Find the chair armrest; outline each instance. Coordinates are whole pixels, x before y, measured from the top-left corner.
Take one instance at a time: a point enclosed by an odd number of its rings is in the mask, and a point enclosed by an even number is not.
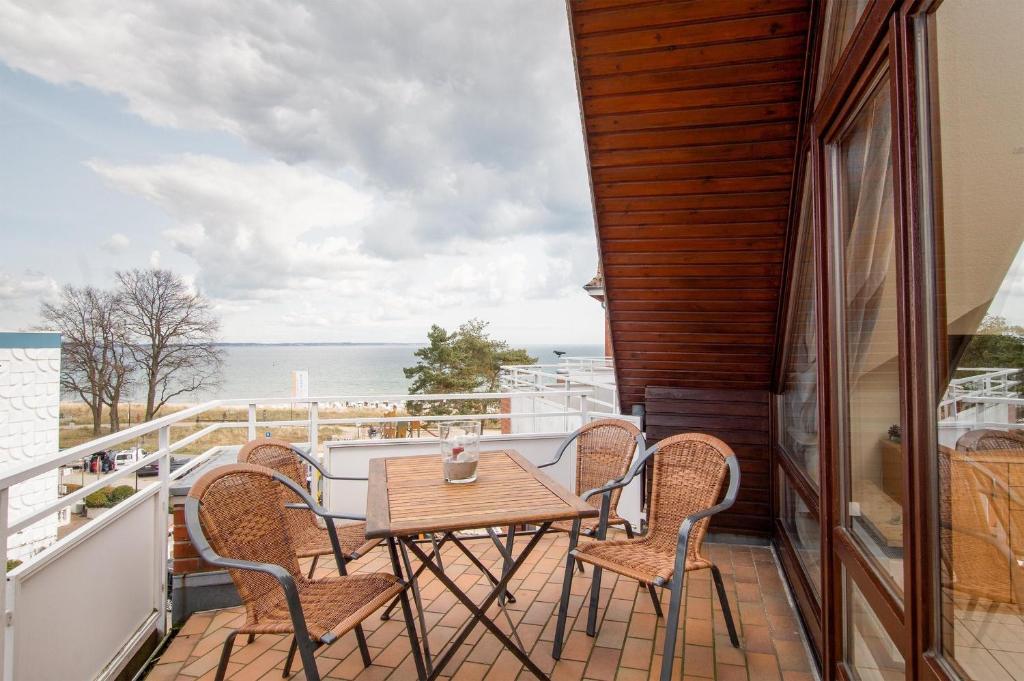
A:
[[[558,463],[565,452],[571,444],[579,435],[581,429],[578,429],[570,434],[561,442],[557,451],[553,459],[547,463],[539,464],[537,468],[544,468],[552,466]]]
[[[292,447],[294,453],[315,469],[323,477],[330,480],[343,481],[367,481],[368,477],[360,477],[338,476],[328,473],[316,458],[307,454],[296,447]]]
[[[640,449],[643,453],[633,464],[624,476],[617,480],[610,481],[603,486],[584,492],[581,496],[582,500],[586,500],[597,494],[602,494],[627,485],[637,476],[647,462],[656,452],[658,448],[657,443],[646,450]],[[643,440],[642,434],[637,436],[638,446],[643,447]]]
[[[322,508],[317,509],[313,508],[304,503],[286,503],[285,507],[289,509],[304,510],[309,510],[324,518],[328,518],[345,520],[366,521],[366,517],[361,515],[336,513],[330,512]]]

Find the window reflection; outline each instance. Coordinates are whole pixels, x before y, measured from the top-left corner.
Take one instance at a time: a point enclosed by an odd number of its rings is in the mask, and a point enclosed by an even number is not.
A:
[[[818,83],[816,97],[821,95],[845,48],[848,43],[859,20],[870,0],[831,0],[827,5],[824,37],[819,65]]]
[[[843,312],[841,339],[844,347],[846,428],[842,465],[845,486],[847,526],[882,573],[898,591],[903,585],[903,469],[897,305],[898,295],[889,82],[885,80],[879,83],[838,144],[835,156],[834,216],[838,223],[835,237],[841,241],[842,263],[840,284]]]
[[[847,621],[846,632],[846,659],[855,679],[866,681],[905,681],[905,661],[900,652],[879,621],[862,593],[850,578],[846,576],[846,587],[845,608]]]
[[[817,323],[814,270],[814,238],[812,224],[810,183],[808,179],[804,184],[800,218],[799,237],[795,262],[794,284],[791,291],[790,314],[788,325],[786,365],[783,390],[778,402],[780,444],[792,460],[805,471],[812,485],[819,487],[818,414],[817,387]]]
[[[821,564],[820,529],[819,521],[788,482],[782,469],[778,470],[780,503],[779,508],[780,519],[803,570],[812,585],[816,596],[820,599],[821,587]]]
[[[938,7],[929,37],[935,57],[930,76],[935,125],[932,148],[936,163],[932,204],[935,216],[939,394],[937,407],[938,563],[941,638],[946,658],[964,679],[1024,679],[1024,422],[1024,200],[1024,123],[1024,79],[1005,75],[1021,73],[1024,63],[1018,32],[1024,24],[1024,3],[976,3],[948,0]]]

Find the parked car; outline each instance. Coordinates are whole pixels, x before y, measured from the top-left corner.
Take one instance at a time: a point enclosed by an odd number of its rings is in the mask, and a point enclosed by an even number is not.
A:
[[[137,476],[142,477],[150,477],[159,475],[158,461],[155,461],[140,468],[137,472]],[[185,465],[189,460],[188,458],[172,457],[170,459],[170,472],[173,472]]]

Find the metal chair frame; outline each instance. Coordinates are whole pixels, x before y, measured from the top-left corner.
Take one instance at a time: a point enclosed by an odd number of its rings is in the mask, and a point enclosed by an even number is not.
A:
[[[663,614],[653,587],[668,588],[671,594],[666,629],[660,681],[671,681],[672,669],[690,534],[693,528],[702,520],[729,509],[735,502],[739,491],[740,477],[739,463],[735,455],[724,457],[728,467],[728,486],[722,502],[685,517],[679,528],[672,578],[667,582],[660,577],[648,586],[655,600],[658,615]],[[604,540],[606,536],[611,491],[628,485],[643,470],[647,463],[659,450],[665,440],[650,447],[633,465],[624,477],[581,495],[584,500],[599,494],[603,497],[596,540]],[[564,642],[565,624],[581,521],[575,520],[571,533],[554,640],[552,657],[556,660],[560,659]],[[720,571],[716,565],[711,565],[711,571],[732,645],[739,648],[739,642]],[[587,630],[589,636],[595,636],[602,568],[594,566],[590,593]]]
[[[201,500],[188,496],[185,501],[185,522],[191,541],[202,559],[212,565],[228,569],[253,571],[268,574],[277,580],[284,593],[293,625],[294,633],[282,677],[288,678],[296,650],[300,654],[306,681],[321,681],[314,655],[316,648],[333,643],[337,637],[330,631],[315,642],[309,634],[294,578],[290,572],[280,565],[222,557],[212,548],[203,531],[199,515]],[[317,503],[310,495],[287,476],[270,469],[264,469],[276,481],[300,496],[305,504],[291,504],[287,506],[306,507],[324,519],[341,576],[347,576],[345,565],[333,519],[356,519],[342,514],[331,513]],[[424,663],[405,588],[398,595],[402,606],[419,679],[426,679]],[[237,630],[233,630],[226,638],[214,681],[222,681],[226,672]],[[362,626],[355,625],[354,630],[364,666],[370,666],[371,660]],[[395,542],[389,539],[388,544],[394,573],[404,587],[409,585],[402,580],[402,571]]]
[[[583,434],[597,426],[606,425],[615,425],[620,419],[602,419],[584,425],[568,435],[561,443],[553,459],[546,463],[540,464],[536,467],[543,469],[558,464],[565,453],[574,442]],[[641,430],[634,438],[638,452],[646,452],[646,442]],[[624,520],[623,526],[628,538],[634,538],[634,532],[628,520]],[[596,536],[596,530],[581,530],[587,536]],[[584,493],[581,497],[585,500],[592,496],[592,491]],[[602,502],[610,501],[610,490],[608,498]]]

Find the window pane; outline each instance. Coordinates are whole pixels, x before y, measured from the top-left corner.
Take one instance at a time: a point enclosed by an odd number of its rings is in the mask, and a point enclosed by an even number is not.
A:
[[[934,126],[932,151],[941,170],[934,177],[939,396],[938,408],[938,562],[941,638],[945,655],[965,679],[1024,679],[1024,420],[1024,191],[1024,52],[1019,41],[1024,24],[1024,3],[945,1],[937,9],[929,38],[936,59],[931,75]]]
[[[897,281],[889,84],[881,81],[834,150],[834,219],[838,222],[835,237],[840,243],[842,263],[839,287],[843,313],[841,329],[845,367],[845,392],[846,424],[842,461],[846,499],[846,525],[897,591],[902,589],[902,465],[897,307]]]
[[[819,520],[810,511],[799,495],[789,483],[785,474],[780,467],[777,472],[779,481],[779,517],[800,563],[814,590],[815,594],[820,601],[821,586],[821,557]]]
[[[905,681],[905,663],[904,658],[875,615],[862,593],[851,579],[846,577],[845,609],[846,613],[846,658],[855,679],[866,681]]]
[[[850,39],[857,24],[867,5],[870,0],[832,0],[828,3],[826,18],[824,39],[820,56],[816,97],[822,93],[844,50]]]
[[[780,445],[798,465],[802,467],[815,487],[819,484],[817,373],[817,324],[813,254],[814,250],[814,238],[812,224],[810,183],[810,171],[804,184],[800,223],[790,308],[787,337],[787,362],[783,379],[783,391],[778,401]]]

